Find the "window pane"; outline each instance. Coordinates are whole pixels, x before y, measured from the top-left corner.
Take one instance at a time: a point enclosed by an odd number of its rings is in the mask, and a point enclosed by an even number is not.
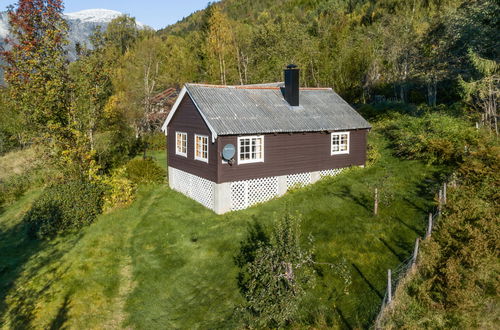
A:
[[[239,141],[240,148],[239,149],[239,159],[243,161],[258,161],[263,159],[263,137],[253,137],[251,138],[240,138]]]
[[[195,156],[200,159],[207,160],[208,160],[208,137],[198,136],[196,136],[195,145]]]
[[[341,153],[348,152],[349,148],[349,134],[347,133],[333,133],[332,136],[332,153]]]

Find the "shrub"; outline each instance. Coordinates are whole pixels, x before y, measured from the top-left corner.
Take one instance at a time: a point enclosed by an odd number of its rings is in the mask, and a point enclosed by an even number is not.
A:
[[[123,165],[131,156],[136,154],[141,149],[137,140],[131,130],[123,128],[124,129],[118,130],[101,132],[95,135],[95,148],[97,155],[99,165],[106,171],[109,171],[113,168]]]
[[[143,159],[137,158],[132,160],[127,163],[125,172],[128,179],[137,184],[144,183],[159,183],[163,182],[165,176],[165,172],[160,166],[156,164],[154,160],[150,158]]]
[[[412,117],[405,115],[394,115],[392,119],[382,123],[383,127],[383,131],[391,140],[394,149],[397,155],[409,159],[421,159],[433,164],[446,165],[455,165],[461,162],[469,152],[471,148],[477,145],[479,136],[478,132],[467,121],[444,114],[440,113],[430,113],[420,117]]]
[[[66,183],[52,186],[44,190],[41,196],[36,200],[31,208],[23,219],[28,223],[29,233],[32,238],[44,239],[52,237],[69,229],[76,229],[81,228],[92,223],[102,210],[103,204],[103,190],[101,186],[90,182],[74,181]]]
[[[378,118],[382,118],[389,115],[397,113],[402,114],[417,115],[422,113],[421,109],[418,108],[414,105],[405,103],[397,102],[380,102],[382,103],[369,104],[365,104],[358,108],[358,110],[366,119],[370,120],[374,120]]]
[[[145,146],[148,150],[155,150],[162,151],[166,149],[166,138],[164,134],[160,132],[155,132],[157,133],[151,133],[144,136],[143,139]]]
[[[21,197],[24,193],[30,186],[30,181],[28,177],[24,175],[16,175],[9,178],[4,182],[0,181],[0,205],[4,203],[12,202],[16,200]]]
[[[372,166],[378,162],[381,158],[382,156],[381,151],[381,147],[379,139],[379,136],[374,133],[371,133],[371,137],[368,142],[367,154],[366,165],[368,167]]]
[[[126,177],[125,170],[124,166],[112,172],[111,176],[105,178],[103,181],[106,187],[106,190],[104,196],[104,210],[107,211],[113,209],[117,207],[122,207],[128,205],[132,202],[134,198],[134,194],[136,187],[134,183]]]
[[[457,173],[457,186],[452,185],[448,191],[448,200],[439,219],[430,239],[423,242],[416,269],[398,288],[391,308],[386,309],[381,321],[380,328],[389,329],[401,328],[484,329],[497,328],[499,312],[491,306],[496,306],[498,301],[498,290],[500,286],[498,254],[500,248],[499,231],[500,225],[498,188],[500,180],[500,161],[498,141],[482,141],[477,151],[471,153],[459,167]]]

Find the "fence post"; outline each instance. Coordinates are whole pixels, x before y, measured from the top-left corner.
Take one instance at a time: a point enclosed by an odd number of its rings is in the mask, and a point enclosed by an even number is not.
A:
[[[428,227],[427,229],[426,238],[430,237],[431,235],[433,223],[433,217],[432,212],[429,213],[428,222]]]
[[[378,188],[375,188],[375,193],[374,210],[374,215],[378,215]]]
[[[417,237],[415,244],[414,253],[413,252],[412,263],[412,268],[416,263],[417,258],[418,254],[419,246],[420,237]]]
[[[387,285],[388,295],[388,304],[390,304],[392,300],[392,279],[391,269],[388,269],[388,281]]]
[[[443,203],[446,204],[447,202],[447,183],[445,182],[443,186]]]

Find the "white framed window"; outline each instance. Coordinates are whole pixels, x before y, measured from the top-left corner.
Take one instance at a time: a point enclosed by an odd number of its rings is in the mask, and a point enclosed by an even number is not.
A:
[[[208,147],[208,136],[202,135],[197,135],[196,133],[195,138],[195,159],[198,160],[203,161],[208,163],[208,152],[209,154]]]
[[[180,155],[186,157],[187,157],[187,133],[183,132],[176,132],[176,155]]]
[[[259,162],[264,162],[264,136],[246,136],[244,137],[238,137],[238,164],[254,163]]]
[[[344,154],[349,154],[349,150],[350,132],[336,132],[331,134],[331,155]]]

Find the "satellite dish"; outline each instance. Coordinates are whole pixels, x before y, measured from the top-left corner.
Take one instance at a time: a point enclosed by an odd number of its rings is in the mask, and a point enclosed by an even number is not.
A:
[[[225,145],[222,151],[222,158],[228,161],[232,160],[234,158],[236,150],[235,146],[232,144],[229,144]]]

